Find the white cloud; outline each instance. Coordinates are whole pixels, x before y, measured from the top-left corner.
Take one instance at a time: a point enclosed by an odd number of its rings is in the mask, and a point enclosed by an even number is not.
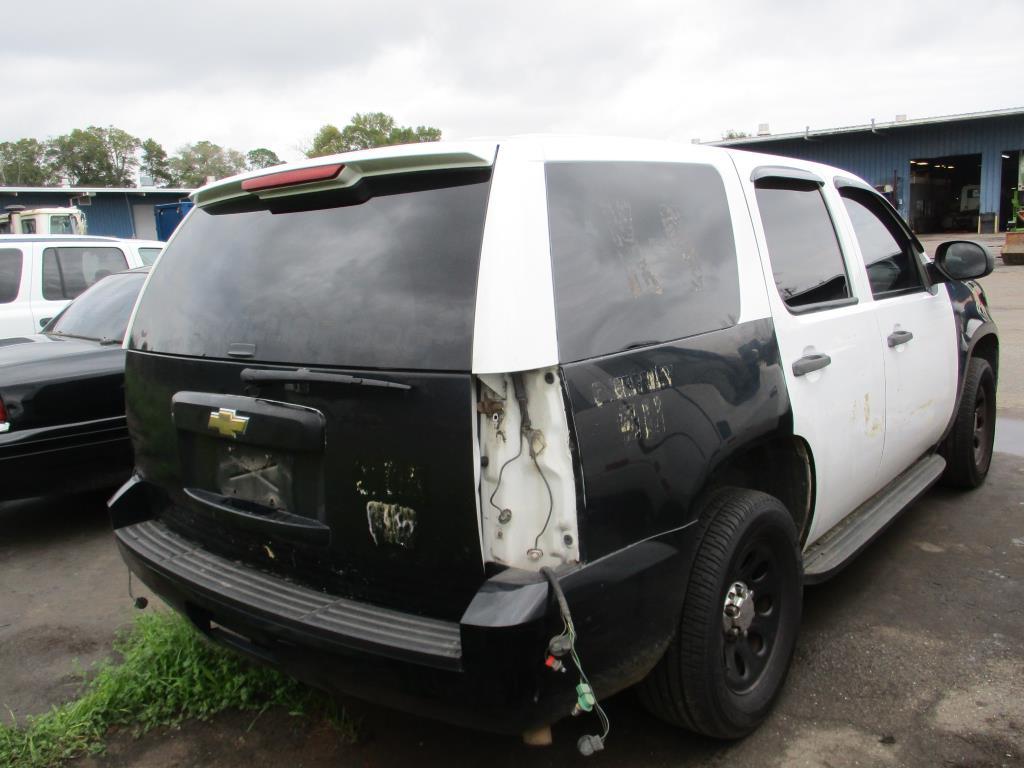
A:
[[[788,0],[756,4],[634,1],[614,4],[525,0],[514,5],[442,0],[426,4],[293,2],[271,4],[184,0],[168,4],[60,0],[46,4],[46,13],[56,21],[39,34],[6,35],[0,65],[8,78],[0,124],[0,140],[53,135],[90,124],[114,124],[142,137],[155,137],[171,152],[184,142],[208,139],[243,151],[264,145],[289,158],[325,121],[343,125],[357,111],[386,111],[403,124],[438,126],[450,137],[532,131],[606,133],[680,139],[713,139],[729,128],[753,132],[759,122],[769,122],[775,132],[886,120],[901,112],[916,117],[1010,106],[1006,82],[1021,63],[1013,45],[998,45],[990,30],[994,19],[1013,18],[1016,4],[1010,0],[974,4],[939,0],[925,6],[887,2],[829,3]]]

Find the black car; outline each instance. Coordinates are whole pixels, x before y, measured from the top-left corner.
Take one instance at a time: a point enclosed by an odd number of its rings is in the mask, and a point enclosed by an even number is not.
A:
[[[936,480],[974,488],[988,473],[994,431],[998,338],[979,284],[993,260],[976,242],[943,243],[932,260],[889,203],[866,182],[824,165],[739,151],[626,140],[519,137],[515,139],[378,148],[225,179],[194,193],[195,207],[153,269],[128,336],[125,387],[137,473],[110,502],[114,532],[129,567],[205,633],[313,683],[436,717],[544,740],[550,722],[593,709],[603,728],[579,744],[584,753],[600,749],[609,728],[595,700],[636,684],[657,717],[709,736],[738,739],[762,723],[784,682],[799,628],[803,586],[832,576]]]
[[[73,492],[110,487],[126,479],[132,464],[132,451],[125,421],[124,396],[124,352],[121,345],[131,312],[148,273],[149,267],[109,275],[81,295],[48,324],[42,333],[29,336],[0,339],[0,477],[0,499],[6,500],[55,492]]]

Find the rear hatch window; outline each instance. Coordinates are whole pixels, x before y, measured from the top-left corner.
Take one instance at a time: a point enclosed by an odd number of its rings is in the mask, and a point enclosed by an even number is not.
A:
[[[194,210],[166,250],[147,287],[131,330],[131,348],[171,354],[224,359],[240,354],[266,362],[368,368],[466,371],[470,370],[477,281],[490,172],[474,170],[373,177],[347,189],[261,201],[254,197]]]

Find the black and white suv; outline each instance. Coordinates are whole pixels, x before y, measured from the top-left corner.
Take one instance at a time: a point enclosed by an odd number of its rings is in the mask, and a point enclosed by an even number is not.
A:
[[[866,183],[832,167],[738,151],[650,142],[536,137],[381,148],[262,171],[204,186],[144,288],[127,340],[126,394],[138,474],[110,501],[117,541],[131,569],[207,634],[316,684],[443,719],[543,738],[547,725],[574,711],[602,710],[595,700],[635,684],[658,717],[723,739],[744,736],[764,719],[784,680],[799,627],[802,585],[831,576],[937,479],[970,489],[985,480],[993,445],[998,338],[976,279],[992,271],[992,259],[976,243],[945,243],[931,260],[894,210]],[[586,737],[582,750],[600,749],[600,737]]]

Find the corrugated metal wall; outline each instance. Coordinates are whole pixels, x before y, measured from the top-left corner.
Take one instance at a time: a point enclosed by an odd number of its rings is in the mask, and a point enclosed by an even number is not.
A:
[[[799,139],[730,144],[729,146],[821,162],[849,170],[875,185],[891,183],[895,174],[900,179],[899,208],[904,217],[909,215],[910,193],[910,159],[981,153],[982,157],[981,182],[981,213],[999,213],[1001,174],[1001,153],[1024,149],[1024,115],[953,121],[927,125],[880,129],[875,134],[870,131]]]
[[[151,206],[160,203],[176,202],[184,197],[179,193],[148,193],[144,196],[139,194],[113,192],[109,193],[99,192],[91,199],[92,205],[82,207],[87,220],[89,234],[130,238],[135,236],[132,209],[132,205],[147,204]],[[55,190],[51,192],[20,193],[16,196],[0,188],[0,211],[6,206],[14,204],[23,205],[28,208],[39,207],[58,207],[71,205],[69,190]]]

